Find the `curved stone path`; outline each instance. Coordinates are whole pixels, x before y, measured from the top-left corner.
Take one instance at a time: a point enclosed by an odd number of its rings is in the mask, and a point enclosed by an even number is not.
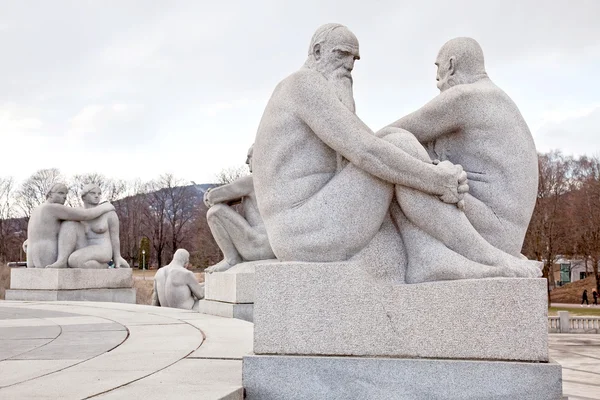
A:
[[[242,356],[252,350],[252,324],[244,321],[211,316],[183,310],[115,303],[71,302],[48,302],[30,303],[2,301],[0,305],[0,398],[13,399],[27,398],[46,399],[165,399],[242,399],[241,366]]]

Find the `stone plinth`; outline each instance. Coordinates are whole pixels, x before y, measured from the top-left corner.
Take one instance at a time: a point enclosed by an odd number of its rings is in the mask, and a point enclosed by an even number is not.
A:
[[[275,263],[256,266],[256,280],[262,289],[255,292],[254,317],[254,354],[374,356],[418,358],[489,360],[548,361],[546,281],[541,279],[502,278],[435,282],[419,284],[386,284],[377,282],[355,263]]]
[[[66,268],[62,269],[42,268],[19,268],[11,270],[11,289],[61,290],[68,289],[89,289],[112,288],[131,288],[133,284],[132,270],[130,268],[106,269],[82,269]]]
[[[276,259],[259,261],[246,262],[238,264],[226,271],[205,274],[205,300],[199,301],[199,312],[207,314],[233,318],[237,318],[252,322],[253,320],[253,306],[255,294],[255,266],[268,265],[272,263],[276,263]]]
[[[254,286],[255,267],[258,262],[244,262],[236,265],[224,272],[209,273],[205,274],[205,299],[208,300],[239,304],[242,303],[254,303]]]
[[[133,287],[132,269],[128,268],[110,269],[75,269],[69,268],[59,269],[25,268],[11,269],[11,288],[6,291],[6,300],[43,301],[98,301],[128,303],[136,303],[136,291]]]
[[[243,383],[247,400],[278,400],[282,399],[329,400],[365,399],[374,400],[404,399],[409,400],[419,399],[438,400],[446,399],[485,400],[562,400],[562,377],[561,366],[556,363],[542,363],[487,361],[472,361],[347,357],[290,356],[262,356],[250,355],[243,358]]]

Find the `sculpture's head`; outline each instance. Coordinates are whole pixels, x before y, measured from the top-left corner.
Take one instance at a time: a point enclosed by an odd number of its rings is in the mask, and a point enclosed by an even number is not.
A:
[[[99,205],[102,193],[100,187],[96,184],[91,183],[83,186],[81,194],[81,198],[85,205],[89,205],[94,206]]]
[[[354,102],[352,90],[352,71],[356,60],[360,59],[359,50],[359,44],[355,35],[346,27],[340,24],[325,24],[317,29],[312,38],[305,67],[318,71],[329,81],[333,84],[336,93],[342,102],[354,112]]]
[[[482,50],[478,42],[472,38],[464,37],[460,37],[451,40],[445,43],[440,50],[437,56],[435,64],[437,67],[437,88],[442,92],[456,85],[472,83],[487,77],[484,64],[484,58]]]
[[[46,194],[46,198],[49,203],[64,204],[68,193],[68,189],[66,185],[61,183],[55,183],[49,190]]]
[[[184,249],[177,249],[173,256],[173,264],[175,264],[184,267],[189,261],[190,256],[188,251]]]
[[[253,152],[253,148],[254,144],[252,144],[248,151],[247,156],[246,162],[244,162],[248,165],[249,171],[251,174],[252,172],[252,164]]]

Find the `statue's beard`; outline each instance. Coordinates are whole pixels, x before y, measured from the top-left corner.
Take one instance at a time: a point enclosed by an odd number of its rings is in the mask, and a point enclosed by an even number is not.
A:
[[[353,82],[352,78],[348,72],[344,71],[346,73],[343,75],[335,76],[329,79],[330,84],[333,86],[334,91],[336,95],[345,106],[351,111],[355,114],[355,102],[353,96]]]

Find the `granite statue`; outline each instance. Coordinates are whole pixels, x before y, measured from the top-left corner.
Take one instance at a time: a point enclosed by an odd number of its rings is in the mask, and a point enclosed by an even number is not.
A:
[[[263,221],[258,210],[252,175],[248,175],[240,178],[231,183],[212,188],[205,192],[204,201],[209,208],[206,218],[214,238],[224,255],[224,260],[206,269],[208,273],[224,271],[241,262],[271,259],[276,258],[271,248]],[[253,146],[251,146],[247,155],[246,163],[252,173]],[[239,213],[230,206],[231,202],[241,202],[241,213]]]
[[[56,261],[46,268],[86,268],[95,269],[108,268],[108,263],[112,260],[116,268],[130,268],[127,262],[120,254],[119,221],[116,212],[112,210],[90,220],[84,221],[65,221],[61,223],[58,239],[58,256]],[[97,184],[87,184],[82,188],[81,197],[84,205],[83,210],[93,210],[100,207],[101,189]]]
[[[352,87],[352,72],[355,61],[360,58],[358,41],[353,33],[343,25],[328,24],[319,28],[312,37],[307,61],[302,68],[279,83],[265,109],[255,140],[253,176],[258,205],[274,254],[282,261],[332,262],[350,260],[360,260],[373,266],[372,274],[382,280],[404,282],[408,254],[396,225],[408,220],[421,232],[435,239],[452,254],[446,259],[430,259],[434,263],[443,265],[442,270],[433,268],[434,274],[416,275],[412,281],[489,277],[497,276],[524,277],[539,276],[538,264],[505,252],[491,245],[476,231],[463,212],[465,195],[468,191],[467,174],[460,165],[447,160],[433,161],[419,140],[407,130],[392,126],[375,134],[356,116]],[[422,252],[429,252],[428,248],[418,248]]]
[[[23,246],[27,255],[27,267],[32,268],[44,268],[56,262],[58,257],[59,234],[62,226],[65,221],[91,221],[107,213],[114,212],[114,207],[109,203],[104,203],[92,208],[73,208],[64,205],[68,192],[68,187],[60,182],[52,186],[46,195],[46,201],[32,211],[28,224],[28,238]]]
[[[391,124],[389,128],[400,128],[411,132],[419,142],[428,148],[431,157],[438,160],[445,160],[461,165],[467,174],[470,191],[464,195],[464,214],[469,224],[491,245],[510,255],[519,256],[536,200],[538,185],[538,167],[537,154],[531,133],[518,108],[508,95],[492,82],[485,70],[483,51],[476,40],[464,37],[450,40],[440,49],[435,62],[437,69],[437,84],[440,94],[416,111]],[[407,276],[437,276],[444,271],[424,270],[424,268],[435,268],[436,263],[431,263],[427,258],[447,257],[450,250],[444,249],[440,242],[417,230],[411,222],[399,223],[409,257]],[[424,254],[421,247],[428,247],[432,250]]]
[[[179,249],[174,253],[172,262],[158,270],[154,278],[154,289],[152,297],[152,305],[157,306],[177,308],[192,310],[193,309],[198,310],[198,301],[204,298],[204,285],[197,282],[196,278],[192,272],[186,269],[186,265],[189,261],[189,252],[184,249]]]

